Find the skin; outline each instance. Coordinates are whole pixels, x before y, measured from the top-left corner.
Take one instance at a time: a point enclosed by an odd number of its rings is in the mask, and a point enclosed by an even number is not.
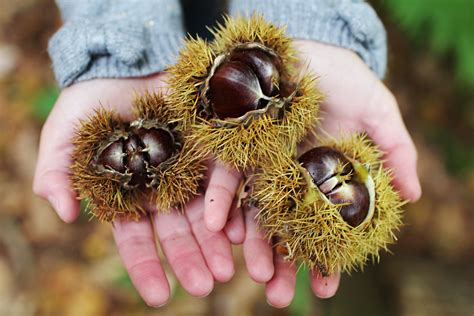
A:
[[[211,292],[215,282],[226,282],[232,278],[234,271],[231,243],[223,231],[215,232],[208,230],[203,222],[204,206],[203,197],[199,197],[188,203],[185,213],[173,212],[159,216],[151,206],[144,206],[156,214],[136,222],[115,221],[112,227],[115,240],[124,265],[138,291],[147,304],[151,306],[160,306],[168,302],[170,295],[170,288],[156,249],[157,239],[174,273],[184,289],[194,296],[205,296]],[[49,200],[62,220],[71,224],[77,217],[80,209],[75,192],[71,189],[69,178],[69,169],[73,147],[71,143],[75,129],[81,120],[92,114],[94,109],[100,106],[117,111],[124,119],[131,118],[131,103],[135,94],[149,90],[159,91],[165,88],[163,73],[139,79],[100,79],[78,83],[63,90],[45,124],[41,133],[40,146],[33,187],[35,193]],[[225,231],[235,243],[244,239],[243,221],[236,225],[230,225]]]
[[[366,132],[385,154],[386,166],[392,169],[395,177],[393,184],[405,200],[416,201],[421,197],[421,189],[417,173],[417,153],[412,140],[404,124],[395,98],[387,88],[355,53],[345,49],[306,40],[296,40],[295,46],[307,68],[318,77],[317,88],[326,95],[321,107],[323,120],[321,130],[336,137],[342,132]],[[255,211],[244,212],[247,231],[243,245],[249,273],[256,282],[266,282],[266,292],[268,303],[276,307],[284,307],[290,304],[294,296],[295,280],[295,267],[282,261],[277,255],[273,256],[267,243],[256,243],[255,240],[263,240],[263,235],[257,231],[253,221]],[[226,225],[227,215],[233,195],[241,176],[227,169],[222,164],[217,164],[206,191],[204,216],[207,227],[212,231],[219,231]],[[321,298],[329,298],[335,294],[339,285],[340,275],[338,274],[324,278],[315,271],[311,271],[310,276],[312,288],[315,295]],[[260,263],[259,271],[254,271],[256,262]],[[267,279],[272,269],[274,272],[272,278]]]
[[[186,291],[195,296],[207,296],[212,290],[215,282],[225,282],[231,279],[234,273],[231,245],[242,243],[244,255],[250,277],[257,282],[266,284],[266,294],[269,305],[281,308],[289,305],[294,297],[296,267],[275,254],[254,221],[257,210],[253,209],[242,212],[232,204],[241,178],[240,174],[217,162],[210,163],[205,195],[196,198],[188,203],[185,213],[172,212],[168,214],[152,215],[137,222],[115,221],[113,227],[113,233],[122,261],[139,293],[148,305],[157,307],[166,304],[170,297],[170,288],[156,249],[157,239],[176,277]],[[324,121],[322,128],[330,134],[338,135],[339,131],[365,131],[386,153],[387,165],[394,170],[395,177],[394,184],[404,198],[414,201],[420,197],[421,191],[416,171],[416,150],[403,122],[394,97],[367,67],[357,55],[347,50],[310,41],[296,41],[295,45],[311,71],[320,77],[317,87],[327,96],[322,106]],[[74,84],[62,91],[42,130],[39,153],[33,188],[34,192],[49,201],[61,219],[68,223],[74,222],[79,213],[79,203],[69,181],[69,169],[73,147],[70,142],[81,119],[85,119],[99,106],[115,110],[126,119],[131,117],[131,104],[134,94],[149,90],[159,91],[165,88],[163,73],[136,79],[97,79]],[[339,282],[339,273],[323,279],[316,271],[310,271],[311,286],[316,296],[326,298],[335,295]],[[157,211],[149,206],[145,206],[151,211]]]

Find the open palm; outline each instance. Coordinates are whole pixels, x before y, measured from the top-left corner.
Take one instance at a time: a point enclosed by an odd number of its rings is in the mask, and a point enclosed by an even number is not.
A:
[[[122,260],[135,286],[148,305],[157,306],[165,304],[170,296],[170,288],[156,249],[156,235],[175,275],[186,291],[195,296],[205,296],[213,290],[214,281],[223,282],[227,281],[234,275],[234,268],[230,240],[235,243],[242,242],[244,235],[243,221],[238,216],[226,230],[230,237],[221,232],[210,232],[203,223],[204,203],[203,197],[198,197],[187,204],[185,213],[173,212],[158,215],[152,207],[148,206],[151,215],[136,222],[116,220],[113,224],[113,234]],[[98,79],[75,84],[63,90],[43,128],[40,143],[40,148],[33,188],[38,195],[48,199],[62,219],[67,222],[72,222],[77,218],[80,209],[76,194],[71,187],[69,177],[69,169],[73,148],[71,141],[81,119],[86,119],[99,107],[114,110],[125,119],[132,119],[132,102],[135,94],[145,91],[159,91],[164,88],[163,75],[159,74],[151,77],[138,79]]]
[[[392,169],[395,177],[393,183],[396,189],[400,191],[403,198],[414,201],[420,198],[421,191],[416,170],[417,156],[416,150],[403,122],[395,98],[384,85],[356,54],[348,50],[311,41],[296,40],[295,44],[305,67],[318,76],[317,87],[325,94],[325,99],[321,107],[323,120],[321,130],[336,137],[342,132],[366,132],[385,154],[385,166]],[[294,265],[283,261],[280,255],[273,254],[269,244],[265,240],[262,232],[257,229],[254,220],[257,210],[244,211],[246,227],[246,236],[243,244],[245,257],[249,273],[255,281],[267,283],[266,291],[268,302],[277,307],[287,306],[293,298],[296,278]],[[240,174],[228,170],[218,163],[211,176],[205,198],[205,222],[210,231],[219,231],[225,227],[229,210],[240,179]],[[330,297],[336,292],[339,282],[339,274],[323,278],[315,270],[310,275],[313,292],[320,297]]]
[[[156,235],[173,270],[183,287],[192,295],[203,296],[211,291],[215,280],[221,282],[229,280],[234,272],[230,243],[238,244],[243,241],[244,255],[250,276],[257,282],[265,283],[268,302],[277,307],[288,306],[294,295],[296,267],[273,252],[263,234],[255,224],[256,209],[245,211],[244,215],[232,204],[242,175],[216,162],[209,166],[209,178],[205,197],[198,197],[189,203],[184,214],[174,212],[164,215],[153,215],[136,222],[115,221],[113,232],[121,256],[134,284],[148,305],[157,306],[167,303],[170,293],[169,286],[156,250],[155,239]],[[414,201],[418,199],[421,193],[416,170],[416,150],[404,125],[394,97],[366,66],[358,56],[347,50],[310,41],[296,41],[295,45],[310,68],[319,78],[317,86],[327,97],[322,105],[323,119],[322,129],[336,137],[340,132],[366,131],[386,154],[386,165],[394,170],[394,184],[404,198]],[[42,131],[39,156],[35,175],[34,190],[37,194],[49,200],[61,218],[67,222],[73,222],[79,213],[79,204],[69,182],[72,147],[71,140],[80,120],[85,119],[99,106],[117,111],[124,119],[132,119],[131,105],[134,92],[153,91],[167,88],[161,74],[152,77],[137,79],[98,79],[76,84],[63,90]],[[339,282],[339,275],[334,275],[323,279],[316,271],[311,271],[311,283],[315,294],[320,297],[330,297],[336,292]]]

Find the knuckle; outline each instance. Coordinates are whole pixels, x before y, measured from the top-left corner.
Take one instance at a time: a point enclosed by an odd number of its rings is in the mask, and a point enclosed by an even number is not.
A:
[[[224,185],[222,184],[212,183],[210,184],[209,185],[208,190],[211,190],[211,193],[213,190],[213,194],[218,193],[219,195],[224,194],[231,199],[233,199],[235,192],[231,190],[231,189]]]
[[[134,262],[130,263],[128,270],[132,275],[138,277],[138,275],[135,275],[134,272],[140,272],[143,270],[147,270],[146,268],[160,265],[160,263],[159,259],[155,257],[151,258],[142,258],[138,257],[140,258],[136,258]]]

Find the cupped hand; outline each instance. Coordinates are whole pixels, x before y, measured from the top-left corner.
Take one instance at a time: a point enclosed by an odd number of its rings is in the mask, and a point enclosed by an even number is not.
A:
[[[395,97],[356,54],[349,50],[312,41],[296,41],[296,46],[301,56],[301,60],[306,61],[310,70],[318,76],[317,86],[326,96],[321,108],[323,112],[322,130],[336,137],[342,132],[366,132],[384,153],[385,166],[393,170],[394,176],[393,184],[405,199],[412,201],[418,200],[421,195],[421,189],[417,173],[417,151],[402,119]]]
[[[156,235],[163,251],[176,277],[186,291],[195,296],[205,296],[213,289],[214,281],[225,282],[233,276],[234,268],[230,241],[223,232],[215,232],[208,230],[204,224],[204,198],[198,197],[187,204],[186,211],[182,213],[173,211],[167,214],[159,214],[149,206],[151,217],[145,217],[136,222],[116,220],[113,226],[113,233],[120,255],[133,283],[146,303],[152,306],[159,306],[166,303],[170,296],[170,287],[157,252]],[[49,200],[60,217],[66,222],[72,222],[77,218],[80,208],[79,203],[69,181],[72,149],[71,141],[80,121],[93,114],[98,107],[114,110],[125,119],[132,119],[132,104],[135,93],[147,91],[159,91],[166,88],[162,73],[151,77],[136,79],[98,79],[74,84],[62,91],[42,130],[39,153],[33,187],[35,193]],[[237,221],[225,231],[235,241],[242,241],[244,234],[243,220]]]
[[[321,109],[322,122],[321,131],[337,138],[341,133],[358,132],[366,132],[385,154],[385,166],[393,170],[394,178],[393,183],[404,199],[415,201],[420,198],[421,190],[416,170],[417,154],[414,144],[404,124],[394,96],[357,55],[349,50],[308,40],[295,40],[295,47],[299,52],[302,65],[318,77],[317,87],[325,96]],[[266,292],[268,303],[276,307],[284,307],[291,303],[294,295],[295,283],[295,268],[293,264],[284,261],[280,255],[273,253],[270,246],[255,223],[256,209],[244,213],[246,228],[245,239],[243,243],[245,259],[250,276],[257,282],[266,283]],[[216,162],[206,193],[204,217],[208,230],[217,231],[224,229],[242,175]],[[310,275],[313,292],[319,297],[324,298],[334,295],[338,287],[340,276],[337,274],[324,278],[316,271],[311,271]]]

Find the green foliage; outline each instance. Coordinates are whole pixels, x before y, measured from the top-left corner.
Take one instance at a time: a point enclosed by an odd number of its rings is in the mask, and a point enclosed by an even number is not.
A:
[[[88,201],[86,200],[81,200],[80,203],[80,211],[78,219],[78,222],[82,223],[86,223],[91,221],[92,217],[90,211],[90,210],[88,207]],[[47,112],[46,115],[47,117]]]
[[[303,266],[301,266],[297,273],[296,287],[294,299],[289,307],[292,316],[298,316],[311,315],[312,309],[313,294],[312,293],[308,272],[308,269]]]
[[[471,139],[467,138],[463,139],[449,129],[438,125],[429,127],[426,132],[428,137],[428,140],[440,148],[440,153],[447,168],[450,173],[456,176],[462,177],[468,175],[470,171],[474,169],[474,149],[470,143]]]
[[[470,85],[474,85],[474,1],[470,0],[388,0],[383,2],[395,19],[410,36],[418,42],[428,42],[435,53],[439,54],[452,53],[456,60],[456,69],[459,78]]]
[[[55,86],[49,86],[39,91],[34,98],[33,105],[34,105],[34,109],[33,113],[35,118],[41,121],[45,121],[55,102],[59,94],[59,89]]]
[[[117,277],[114,281],[115,285],[129,289],[134,289],[134,287],[129,275],[125,269],[121,269],[121,270]]]

